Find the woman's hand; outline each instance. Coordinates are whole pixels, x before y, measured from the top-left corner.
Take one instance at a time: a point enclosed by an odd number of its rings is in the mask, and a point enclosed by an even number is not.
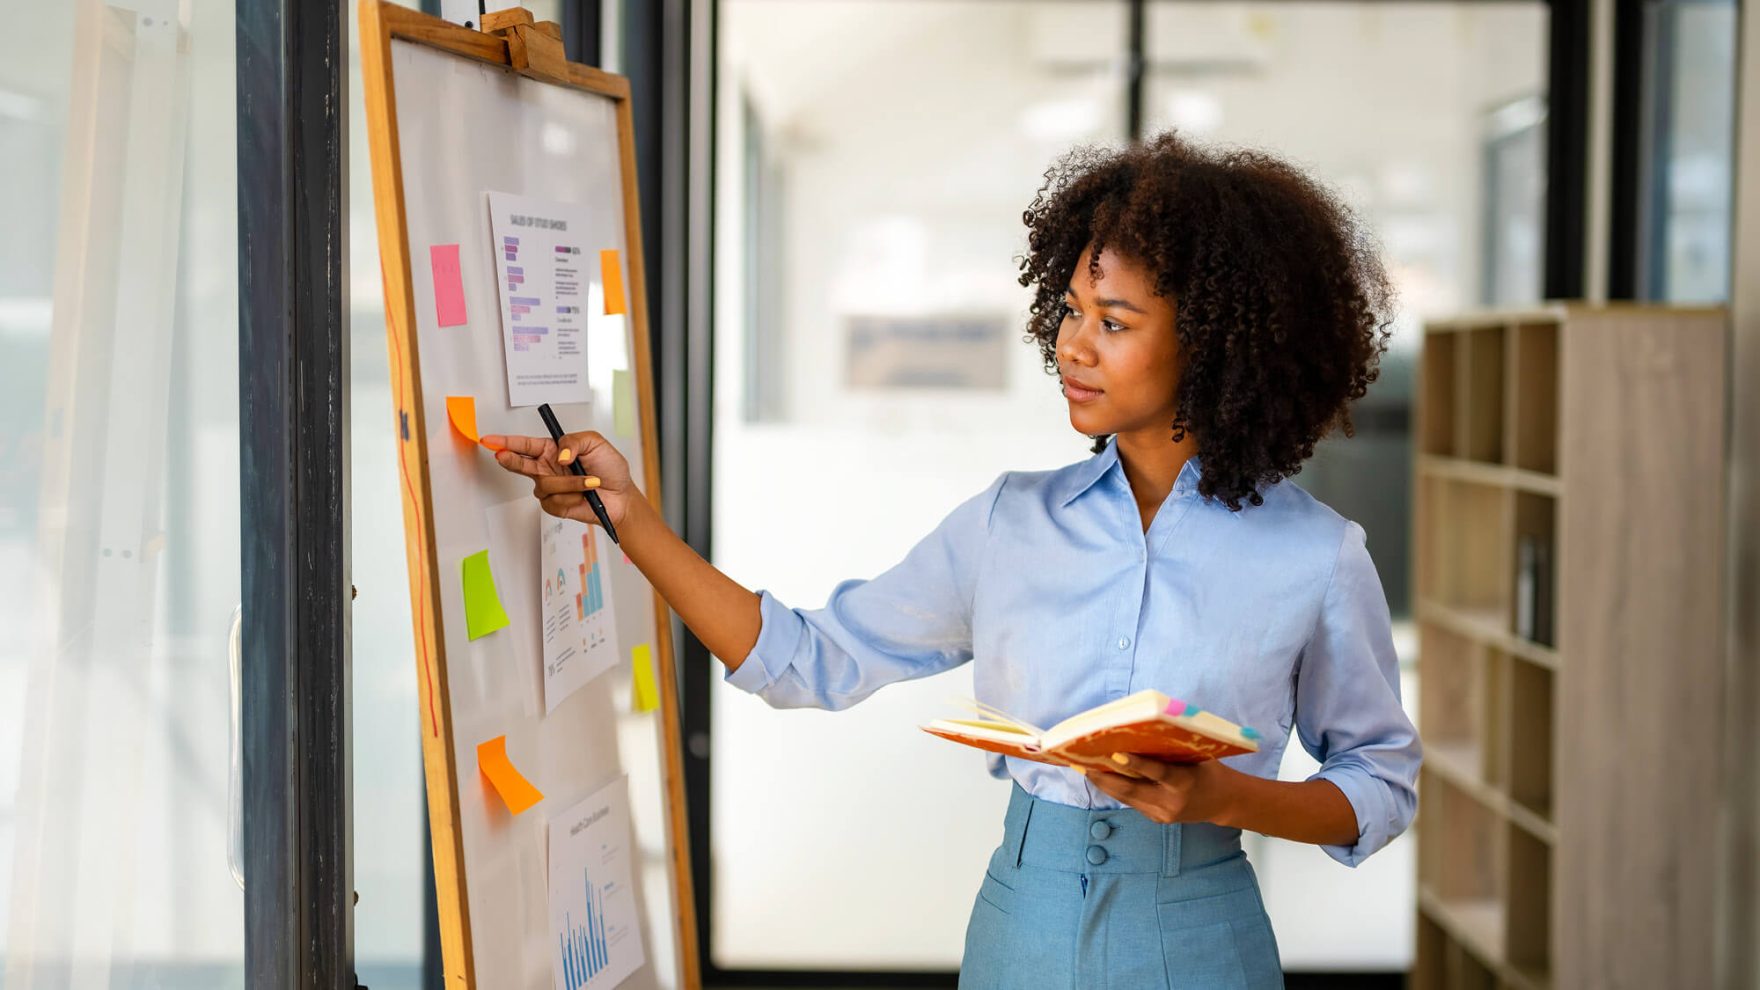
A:
[[[598,519],[584,496],[588,490],[598,490],[613,526],[622,526],[632,500],[643,498],[631,479],[628,462],[600,433],[589,431],[565,435],[559,443],[540,437],[491,435],[480,438],[485,444],[504,447],[495,454],[498,465],[509,471],[531,477],[543,510],[552,515],[598,525]],[[570,473],[569,464],[577,459],[588,474],[584,478]]]
[[[1219,822],[1229,811],[1233,783],[1241,774],[1213,759],[1190,765],[1173,763],[1145,756],[1114,754],[1113,761],[1139,777],[1088,767],[1077,767],[1097,788],[1161,824],[1181,822]]]

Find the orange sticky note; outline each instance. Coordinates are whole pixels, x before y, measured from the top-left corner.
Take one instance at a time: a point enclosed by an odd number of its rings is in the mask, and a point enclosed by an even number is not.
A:
[[[502,735],[479,744],[477,748],[480,770],[488,779],[511,813],[517,815],[529,809],[543,798],[543,794],[514,767],[506,753],[506,736]]]
[[[659,702],[656,678],[649,644],[643,643],[632,648],[632,699],[634,711],[639,713],[654,711],[658,706]]]
[[[617,315],[624,314],[626,309],[624,288],[622,277],[620,255],[615,248],[600,251],[601,274],[604,287],[604,315]]]
[[[449,419],[453,427],[460,435],[493,451],[502,450],[502,446],[486,443],[480,439],[477,430],[474,397],[468,396],[447,396],[445,400]]]

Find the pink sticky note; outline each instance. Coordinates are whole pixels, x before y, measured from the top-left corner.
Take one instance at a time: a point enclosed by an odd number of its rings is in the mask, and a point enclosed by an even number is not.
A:
[[[430,258],[433,277],[438,326],[445,327],[461,325],[467,322],[465,303],[460,265],[458,244],[430,245]]]

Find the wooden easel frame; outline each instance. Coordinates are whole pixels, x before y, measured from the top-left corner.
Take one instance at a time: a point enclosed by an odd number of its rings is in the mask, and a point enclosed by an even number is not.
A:
[[[415,307],[405,210],[395,94],[391,76],[391,44],[393,37],[515,71],[543,82],[581,90],[614,99],[622,186],[631,329],[644,470],[642,489],[657,511],[662,503],[630,93],[628,79],[565,60],[555,26],[533,23],[529,13],[515,8],[484,19],[487,34],[379,0],[359,0],[362,64],[376,219],[379,233],[394,404],[410,417],[409,431],[399,437],[399,463],[423,721],[422,732],[442,955],[448,986],[477,987],[459,821],[458,776],[449,707],[447,664],[437,610],[439,580],[428,465],[416,442],[427,433],[415,336]],[[664,783],[678,969],[683,987],[701,987],[683,779],[680,720],[669,607],[655,592],[657,678],[659,683]]]

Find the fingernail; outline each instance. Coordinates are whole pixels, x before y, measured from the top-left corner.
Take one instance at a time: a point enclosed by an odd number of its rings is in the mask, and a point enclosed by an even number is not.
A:
[[[1127,765],[1129,761],[1129,757],[1127,755],[1120,753],[1115,753],[1110,757],[1114,762],[1120,765]]]
[[[589,476],[583,479],[583,488],[588,489],[598,488],[601,482],[597,477]]]
[[[566,464],[572,461],[574,456],[572,450],[563,447],[558,454],[558,462],[562,464]]]
[[[1072,765],[1071,769],[1085,777],[1088,773],[1088,770],[1084,767]]]

